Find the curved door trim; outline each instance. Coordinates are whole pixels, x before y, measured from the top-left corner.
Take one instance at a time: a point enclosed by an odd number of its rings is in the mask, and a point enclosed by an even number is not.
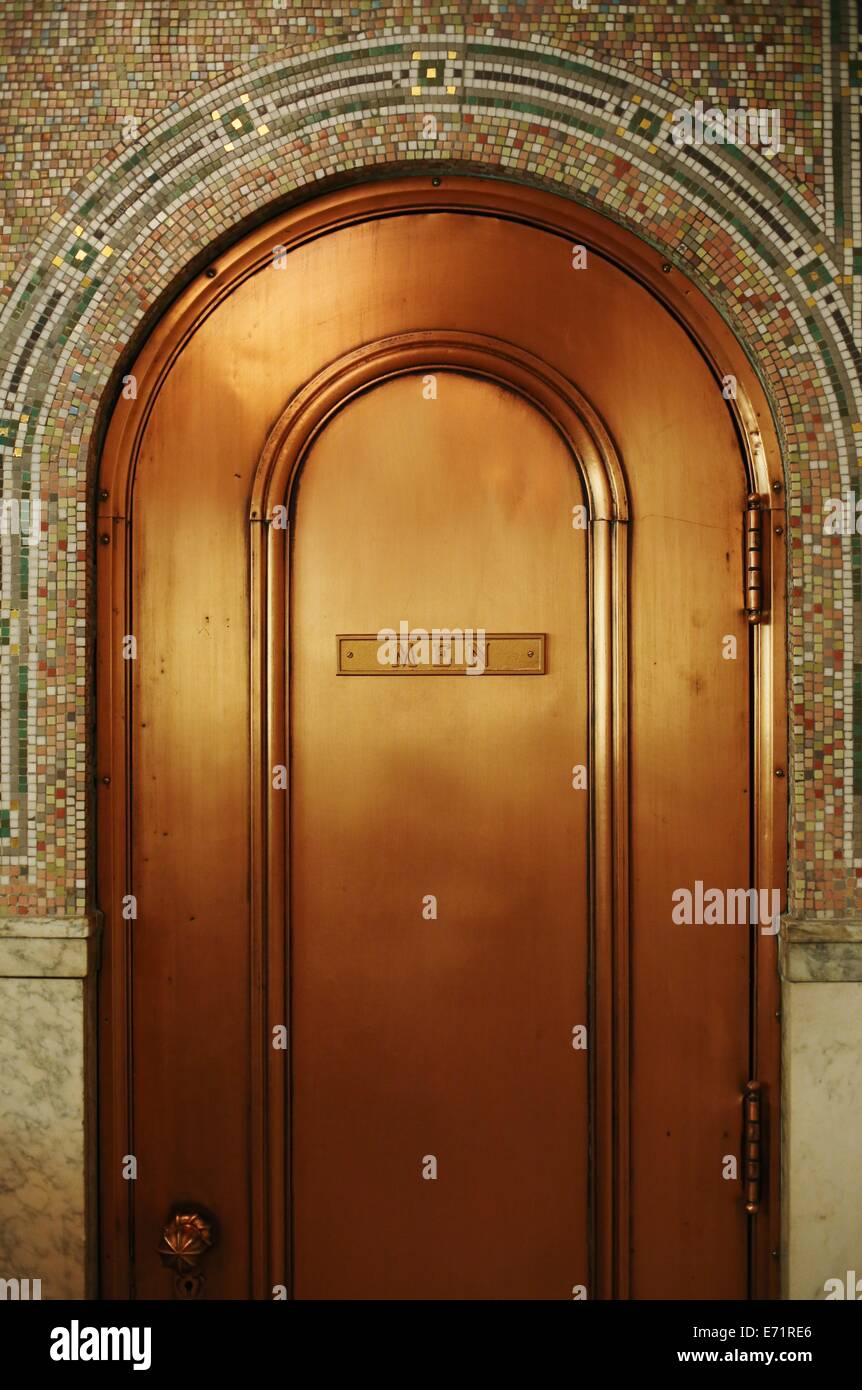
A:
[[[272,791],[271,767],[289,765],[289,619],[291,500],[304,458],[328,420],[358,394],[395,376],[447,370],[487,378],[516,392],[546,416],[564,438],[581,477],[589,518],[589,653],[591,888],[590,892],[592,1159],[591,1165],[592,1287],[603,1297],[626,1296],[628,1256],[626,1201],[628,1158],[628,836],[626,742],[626,531],[627,499],[623,471],[607,430],[582,396],[558,374],[515,346],[468,333],[412,333],[364,346],[326,369],[297,395],[276,424],[262,454],[252,494],[252,613],[253,671],[258,674],[251,710],[269,710],[271,718],[253,730],[254,808],[260,818],[253,830],[254,861],[253,886],[262,885],[252,915],[268,987],[257,1035],[267,1037],[272,1025],[287,1018],[290,962],[285,957],[285,940],[289,941],[289,895],[285,869],[289,862],[289,791]],[[286,1270],[276,1282],[288,1282],[289,1257],[282,1244],[283,1222],[265,1221],[266,1195],[282,1184],[290,1156],[281,1141],[289,1109],[278,1074],[259,1084],[271,1107],[269,1152],[260,1150],[254,1205],[261,1234],[268,1229],[271,1268]],[[276,505],[286,507],[287,526],[275,528],[268,522]],[[277,1197],[277,1211],[286,1209],[287,1197]],[[265,1070],[270,1060],[262,1050],[261,1065]]]
[[[548,417],[566,440],[578,464],[587,495],[591,520],[627,520],[628,502],[623,472],[608,432],[597,413],[568,380],[532,354],[514,345],[488,336],[452,330],[407,333],[363,345],[323,370],[292,399],[272,430],[263,451],[252,491],[250,519],[255,521],[268,516],[272,508],[289,497],[294,475],[314,437],[351,397],[393,376],[411,372],[452,370],[483,376],[512,388]]]
[[[119,399],[123,366],[112,384],[114,410],[97,467],[102,492],[107,491],[114,504],[106,514],[128,514],[134,469],[147,416],[172,363],[196,329],[242,282],[270,264],[275,249],[286,252],[342,227],[379,218],[423,213],[456,212],[497,217],[519,222],[584,245],[590,253],[613,263],[644,287],[683,325],[719,381],[730,371],[737,379],[736,398],[726,402],[735,418],[751,486],[762,494],[783,486],[780,444],[767,395],[745,351],[722,316],[699,289],[644,241],[604,216],[560,196],[517,184],[460,176],[445,177],[432,184],[431,177],[419,175],[348,187],[321,197],[316,195],[260,226],[215,258],[214,263],[181,290],[134,358],[137,398],[131,402]]]

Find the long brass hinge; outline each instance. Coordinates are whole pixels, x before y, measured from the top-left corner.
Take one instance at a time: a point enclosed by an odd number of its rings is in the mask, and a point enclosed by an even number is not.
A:
[[[752,1080],[746,1084],[743,1100],[743,1152],[745,1208],[750,1215],[758,1212],[762,1197],[761,1085],[758,1081]]]
[[[749,494],[746,503],[744,533],[744,609],[748,622],[752,624],[760,623],[764,618],[763,601],[763,522],[760,497],[756,494]]]

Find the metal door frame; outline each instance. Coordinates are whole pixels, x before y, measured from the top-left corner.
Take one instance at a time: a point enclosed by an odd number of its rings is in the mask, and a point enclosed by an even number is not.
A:
[[[290,208],[222,253],[177,296],[133,363],[138,398],[114,409],[98,465],[96,569],[97,609],[97,896],[104,915],[103,962],[98,989],[101,1154],[130,1153],[130,924],[119,917],[130,839],[129,664],[119,656],[129,624],[131,506],[135,470],[146,423],[161,386],[185,343],[222,300],[271,259],[275,245],[289,250],[341,227],[382,217],[446,211],[509,219],[584,245],[643,285],[688,332],[719,384],[729,372],[738,379],[733,411],[748,488],[763,501],[765,621],[751,627],[753,836],[753,887],[786,890],[787,834],[784,500],[780,448],[768,398],[741,344],[705,296],[654,249],[605,217],[554,194],[496,180],[423,174],[348,187]],[[627,1297],[628,1246],[627,1185],[628,1045],[627,864],[617,851],[627,842],[625,677],[625,488],[615,451],[595,414],[562,377],[518,352],[475,335],[426,334],[369,345],[308,386],[287,408],[263,453],[251,504],[253,637],[252,744],[256,771],[252,847],[254,889],[251,1207],[254,1296],[269,1299],[273,1283],[287,1282],[289,1195],[284,1175],[288,1106],[284,1077],[273,1070],[265,1042],[272,1021],[286,1021],[285,886],[272,867],[286,846],[285,797],[271,805],[270,778],[261,776],[285,723],[279,712],[286,686],[274,684],[270,637],[287,619],[283,567],[269,527],[260,525],[272,501],[284,499],[304,446],[344,395],[386,375],[436,363],[495,377],[522,392],[562,428],[582,466],[591,508],[591,542],[596,579],[593,651],[601,653],[591,696],[601,703],[609,742],[592,751],[605,767],[614,790],[597,825],[596,944],[610,992],[597,1003],[598,1052],[614,1060],[594,1075],[600,1180],[595,1190],[596,1290],[599,1297]],[[757,932],[752,1001],[751,1071],[764,1084],[767,1202],[750,1224],[750,1296],[778,1297],[779,1063],[777,939]],[[131,1273],[130,1188],[114,1162],[100,1163],[101,1297],[128,1297]]]

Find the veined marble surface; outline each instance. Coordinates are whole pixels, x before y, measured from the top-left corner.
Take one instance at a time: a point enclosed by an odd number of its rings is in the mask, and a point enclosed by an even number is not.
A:
[[[0,977],[19,978],[41,976],[64,978],[84,977],[88,970],[88,940],[55,937],[43,938],[26,937],[18,938],[0,937]]]
[[[821,979],[816,983],[783,983],[783,1147],[782,1220],[784,1232],[783,1296],[794,1299],[821,1300],[826,1297],[824,1286],[827,1279],[845,1280],[848,1269],[862,1271],[862,1191],[859,1177],[862,1154],[862,982],[825,983]]]
[[[782,921],[781,944],[781,971],[784,979],[794,982],[862,982],[862,918],[811,918],[797,919],[787,916]]]
[[[791,942],[785,945],[782,952],[782,972],[785,978],[792,982],[862,982],[862,943],[834,941],[819,943],[807,941],[803,942]]]
[[[34,917],[0,916],[0,938],[14,937],[86,937],[92,933],[97,920],[97,913],[92,917]]]
[[[2,978],[0,982],[0,1261],[0,1278],[42,1279],[42,1299],[85,1297],[85,1229],[84,980],[51,978],[22,979]]]

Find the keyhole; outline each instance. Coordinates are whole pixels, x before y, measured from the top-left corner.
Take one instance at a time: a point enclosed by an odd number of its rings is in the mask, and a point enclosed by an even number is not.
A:
[[[177,1277],[175,1283],[176,1291],[179,1297],[192,1299],[199,1296],[203,1282],[203,1277],[199,1274],[188,1273]]]

